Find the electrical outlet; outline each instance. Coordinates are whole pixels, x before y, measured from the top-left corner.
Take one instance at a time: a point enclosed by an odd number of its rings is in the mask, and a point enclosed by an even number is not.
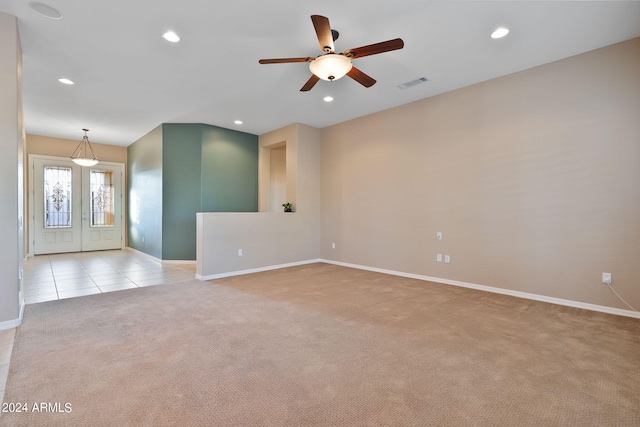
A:
[[[437,262],[442,262],[442,254],[437,254],[436,258]]]
[[[334,249],[336,248],[336,244],[334,243],[333,242],[331,246],[333,250]]]
[[[242,249],[238,249],[238,256],[243,256],[243,251]]]
[[[145,242],[145,238],[144,235],[141,239],[141,242],[144,243]]]
[[[607,284],[611,284],[612,282],[612,277],[611,273],[602,272],[602,283]]]
[[[444,260],[445,263],[450,263],[450,255],[445,255]]]

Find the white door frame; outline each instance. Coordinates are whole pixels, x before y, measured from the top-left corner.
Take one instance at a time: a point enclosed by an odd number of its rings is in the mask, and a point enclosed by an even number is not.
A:
[[[37,159],[57,161],[66,161],[71,160],[67,157],[62,157],[33,154],[29,154],[28,159],[29,164],[28,175],[28,226],[29,224],[28,234],[29,238],[28,243],[28,256],[33,258],[35,247],[35,219],[34,168],[34,160]],[[125,196],[126,190],[125,163],[105,162],[102,161],[98,164],[119,168],[121,173],[121,183],[122,187],[121,196],[121,211],[120,250],[125,248],[126,211]]]

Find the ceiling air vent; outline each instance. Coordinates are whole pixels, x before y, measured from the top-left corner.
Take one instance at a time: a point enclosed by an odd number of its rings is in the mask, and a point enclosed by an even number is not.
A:
[[[417,79],[401,84],[397,86],[398,88],[403,90],[429,81],[429,79],[425,77],[422,77]]]

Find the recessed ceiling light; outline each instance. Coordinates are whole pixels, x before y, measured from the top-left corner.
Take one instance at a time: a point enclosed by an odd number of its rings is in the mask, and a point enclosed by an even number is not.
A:
[[[505,36],[509,33],[509,30],[507,28],[501,27],[499,28],[498,28],[491,34],[491,38],[496,39],[501,38]]]
[[[63,18],[63,14],[58,10],[52,7],[42,3],[38,2],[30,2],[29,5],[30,7],[41,15],[48,18],[58,20]]]
[[[237,125],[241,125],[244,123],[240,120],[236,120],[233,122]]]
[[[165,33],[164,33],[162,37],[166,40],[173,43],[176,43],[180,41],[180,37],[174,32],[173,31],[169,31]]]
[[[66,78],[60,78],[57,80],[61,83],[68,85],[72,85],[75,83],[71,80]]]
[[[334,98],[330,96],[327,96],[322,99],[326,102],[331,102],[335,99]]]

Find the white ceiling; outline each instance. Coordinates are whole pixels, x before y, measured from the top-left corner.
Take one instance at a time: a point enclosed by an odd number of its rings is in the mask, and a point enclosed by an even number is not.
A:
[[[640,1],[572,2],[376,0],[325,0],[321,2],[290,0],[216,2],[209,0],[37,0],[58,9],[65,17],[57,21],[35,13],[26,0],[0,0],[0,10],[18,17],[23,54],[23,100],[27,133],[81,140],[85,126],[93,142],[127,146],[163,122],[196,122],[261,134],[298,121],[319,128],[640,36]],[[259,65],[258,58],[317,56],[321,53],[310,18],[312,14],[326,15],[341,37],[336,42],[336,52],[399,37],[405,41],[405,49],[354,60],[354,65],[379,81],[369,90],[347,77],[333,83],[321,81],[308,93],[298,91],[311,75],[306,63]],[[171,28],[183,38],[177,45],[166,42],[160,35]],[[506,38],[492,41],[489,34],[500,25],[512,30]],[[397,85],[425,76],[431,81],[402,91]],[[61,85],[56,79],[66,77],[76,82],[73,86]],[[331,104],[322,101],[327,94],[336,98]],[[233,124],[237,118],[245,123],[240,126]]]

